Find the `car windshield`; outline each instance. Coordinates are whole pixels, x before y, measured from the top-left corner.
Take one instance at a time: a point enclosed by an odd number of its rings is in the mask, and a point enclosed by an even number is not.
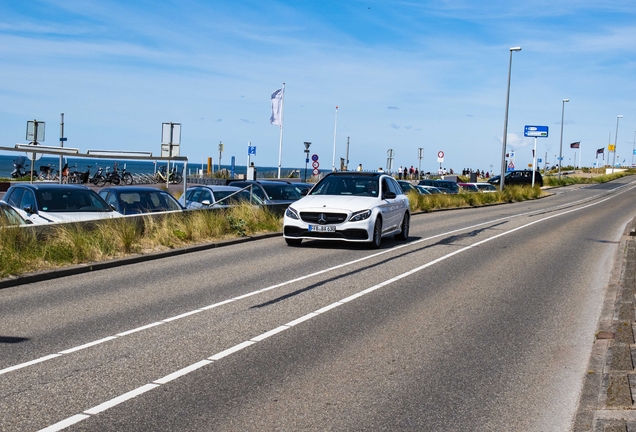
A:
[[[250,197],[250,194],[248,190],[244,190],[237,193],[233,190],[224,190],[220,191],[214,191],[213,193],[215,201],[216,202],[221,205],[234,205],[240,202],[250,202],[250,198],[253,204],[259,205],[263,204],[262,200],[255,195],[255,194]],[[231,196],[228,198],[226,197]]]
[[[262,185],[269,199],[274,200],[298,200],[302,197],[299,191],[294,185],[281,183],[280,185]]]
[[[173,198],[167,193],[160,191],[150,191],[136,192],[124,192],[120,193],[120,201],[122,205],[122,209],[125,214],[129,214],[151,212],[161,211],[180,210],[181,208]]]
[[[36,193],[39,210],[50,212],[110,212],[112,210],[100,196],[92,190],[74,189],[54,189],[50,190],[38,190]]]
[[[327,176],[311,190],[310,195],[349,195],[362,196],[379,197],[379,183],[377,178],[346,176]]]

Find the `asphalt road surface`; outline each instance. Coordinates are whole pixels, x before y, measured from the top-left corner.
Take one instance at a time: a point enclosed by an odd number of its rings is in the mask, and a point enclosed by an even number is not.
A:
[[[0,290],[0,431],[66,430],[71,431],[295,431],[300,430],[569,431],[579,397],[609,276],[623,229],[636,213],[636,184],[628,177],[607,184],[556,189],[553,196],[532,202],[414,215],[408,243],[385,238],[380,249],[373,252],[359,245],[306,241],[298,248],[289,247],[278,237]]]

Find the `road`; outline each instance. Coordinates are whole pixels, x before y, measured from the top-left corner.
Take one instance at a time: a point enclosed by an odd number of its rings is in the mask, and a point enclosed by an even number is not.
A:
[[[623,229],[636,213],[636,184],[628,177],[604,185],[560,188],[553,196],[535,201],[417,215],[412,218],[411,239],[406,243],[385,239],[380,250],[372,251],[359,245],[306,242],[299,248],[287,247],[280,237],[0,290],[0,430],[136,431],[387,430],[476,431],[568,431],[576,408],[607,285]]]

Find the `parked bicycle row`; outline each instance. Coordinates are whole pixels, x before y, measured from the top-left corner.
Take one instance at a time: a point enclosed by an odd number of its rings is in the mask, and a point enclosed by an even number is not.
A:
[[[115,185],[148,184],[163,183],[180,184],[183,180],[183,175],[174,166],[167,175],[167,167],[160,167],[156,173],[152,174],[142,173],[138,174],[127,172],[125,165],[122,170],[116,162],[112,167],[97,167],[97,171],[91,175],[91,170],[92,166],[87,166],[86,171],[78,171],[77,167],[70,167],[66,164],[61,172],[62,183],[67,184],[84,184],[89,183],[98,186],[103,186],[107,184]],[[60,178],[60,171],[52,164],[39,166],[39,172],[34,170],[33,175],[34,179],[53,181],[58,181]],[[28,160],[22,156],[14,160],[14,169],[11,174],[12,178],[31,177],[31,172],[28,168]]]

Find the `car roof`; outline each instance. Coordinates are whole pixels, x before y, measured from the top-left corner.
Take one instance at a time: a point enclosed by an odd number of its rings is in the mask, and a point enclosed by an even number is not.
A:
[[[83,185],[66,184],[48,183],[15,183],[10,188],[21,187],[33,190],[91,190],[87,186]]]
[[[199,188],[205,188],[209,189],[213,191],[237,191],[243,189],[241,188],[236,186],[214,185],[205,185],[201,185],[191,186],[186,189],[189,190]]]
[[[294,183],[284,180],[280,179],[282,180],[243,180],[233,181],[229,184],[241,183],[246,184],[267,184],[265,185],[273,184],[277,185],[284,184],[292,184]]]
[[[100,189],[100,192],[104,191],[123,192],[144,192],[148,191],[157,192],[167,193],[166,191],[155,187],[135,186],[110,186],[108,187],[104,187]]]
[[[338,172],[332,172],[325,175],[325,177],[332,176],[339,176],[372,177],[379,177],[383,175],[386,175],[386,173],[374,172],[368,172],[348,171],[342,171]]]

